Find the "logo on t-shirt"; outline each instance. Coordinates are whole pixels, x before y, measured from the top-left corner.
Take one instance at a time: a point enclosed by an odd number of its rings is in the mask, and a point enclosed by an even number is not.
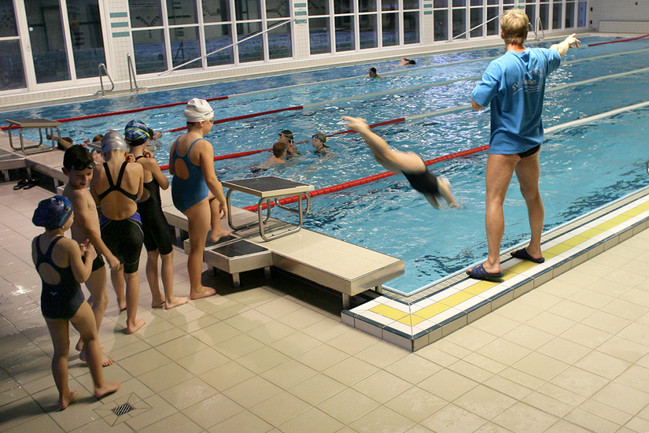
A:
[[[517,82],[512,86],[512,89],[515,94],[522,90],[527,94],[540,92],[542,90],[544,83],[544,77],[545,75],[543,69],[539,68],[526,72],[524,79]]]

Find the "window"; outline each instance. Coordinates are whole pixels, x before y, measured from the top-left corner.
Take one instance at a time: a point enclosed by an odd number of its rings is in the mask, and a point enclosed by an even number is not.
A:
[[[26,87],[23,60],[20,47],[13,3],[5,1],[0,5],[0,16],[3,24],[0,28],[0,90],[6,90]]]
[[[329,17],[323,18],[309,18],[310,54],[331,53]]]
[[[94,77],[98,76],[98,65],[105,62],[104,44],[99,11],[98,0],[68,0],[67,5],[68,19],[70,31],[75,69],[77,78],[81,78]]]
[[[25,7],[27,14],[27,19],[30,30],[29,35],[37,83],[43,83],[70,80],[71,78],[62,20],[61,11],[58,0],[25,0]]]

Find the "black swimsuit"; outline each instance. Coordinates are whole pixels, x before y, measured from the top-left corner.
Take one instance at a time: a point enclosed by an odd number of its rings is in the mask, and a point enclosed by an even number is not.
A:
[[[60,279],[59,283],[53,284],[48,283],[41,277],[42,282],[41,305],[41,311],[44,317],[52,319],[64,319],[69,320],[75,315],[81,305],[84,301],[84,297],[79,283],[74,277],[71,265],[62,269],[54,263],[51,256],[55,244],[64,236],[60,236],[52,240],[46,252],[43,254],[40,248],[40,235],[35,240],[36,251],[37,255],[36,264],[37,271],[41,264],[46,263],[50,265],[59,275]]]
[[[113,183],[112,177],[109,169],[107,163],[103,164],[109,186],[107,190],[100,194],[97,195],[100,201],[110,193],[110,192],[117,191],[121,193],[134,201],[137,199],[137,193],[133,194],[128,192],[121,188],[121,184],[126,167],[128,163],[127,161],[124,161],[120,169],[116,183]]]
[[[428,194],[437,197],[440,195],[437,177],[433,174],[427,169],[423,172],[414,174],[410,173],[402,172],[413,188],[417,191],[423,194]]]
[[[149,198],[138,203],[138,212],[141,216],[144,233],[144,244],[147,251],[153,251],[157,250],[163,255],[169,254],[172,250],[172,239],[169,227],[162,211],[159,185],[154,177],[151,182],[144,183],[144,187],[149,193]],[[135,161],[143,157],[145,156],[138,156]]]
[[[100,219],[100,226],[102,239],[111,252],[124,264],[124,273],[130,274],[138,270],[141,249],[144,237],[140,215],[136,212],[131,216],[122,220],[111,220],[102,215]],[[106,163],[104,163],[104,167],[109,185],[109,188],[97,196],[101,200],[109,193],[115,191],[119,192],[128,198],[134,201],[137,199],[137,194],[130,193],[121,188],[121,182],[128,162],[125,161],[122,165],[116,183],[113,183],[110,172]]]

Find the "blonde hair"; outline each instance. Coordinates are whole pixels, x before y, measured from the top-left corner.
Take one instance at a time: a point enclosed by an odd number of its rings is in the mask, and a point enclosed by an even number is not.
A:
[[[529,25],[529,18],[521,9],[513,8],[506,11],[501,17],[500,22],[503,38],[506,44],[523,45],[527,37]]]

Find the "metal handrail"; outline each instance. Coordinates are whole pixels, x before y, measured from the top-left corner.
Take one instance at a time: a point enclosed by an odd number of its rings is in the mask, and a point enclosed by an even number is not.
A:
[[[101,62],[98,66],[98,71],[100,82],[101,90],[96,93],[97,95],[101,94],[101,96],[105,96],[105,91],[103,81],[103,75],[105,74],[108,79],[109,79],[111,84],[111,88],[109,92],[113,91],[115,87],[114,83],[107,70],[106,64],[102,63]],[[102,72],[103,69],[103,74]]]
[[[135,71],[133,65],[132,58],[130,53],[127,54],[127,59],[129,78],[130,93],[133,93],[133,85],[135,88],[135,93],[139,92],[139,87],[137,83]]]
[[[544,29],[542,25],[542,21],[540,17],[541,16],[537,16],[535,23],[536,31],[535,29],[536,40],[538,40],[538,33],[539,31],[542,33],[541,40],[545,40],[545,36]]]

